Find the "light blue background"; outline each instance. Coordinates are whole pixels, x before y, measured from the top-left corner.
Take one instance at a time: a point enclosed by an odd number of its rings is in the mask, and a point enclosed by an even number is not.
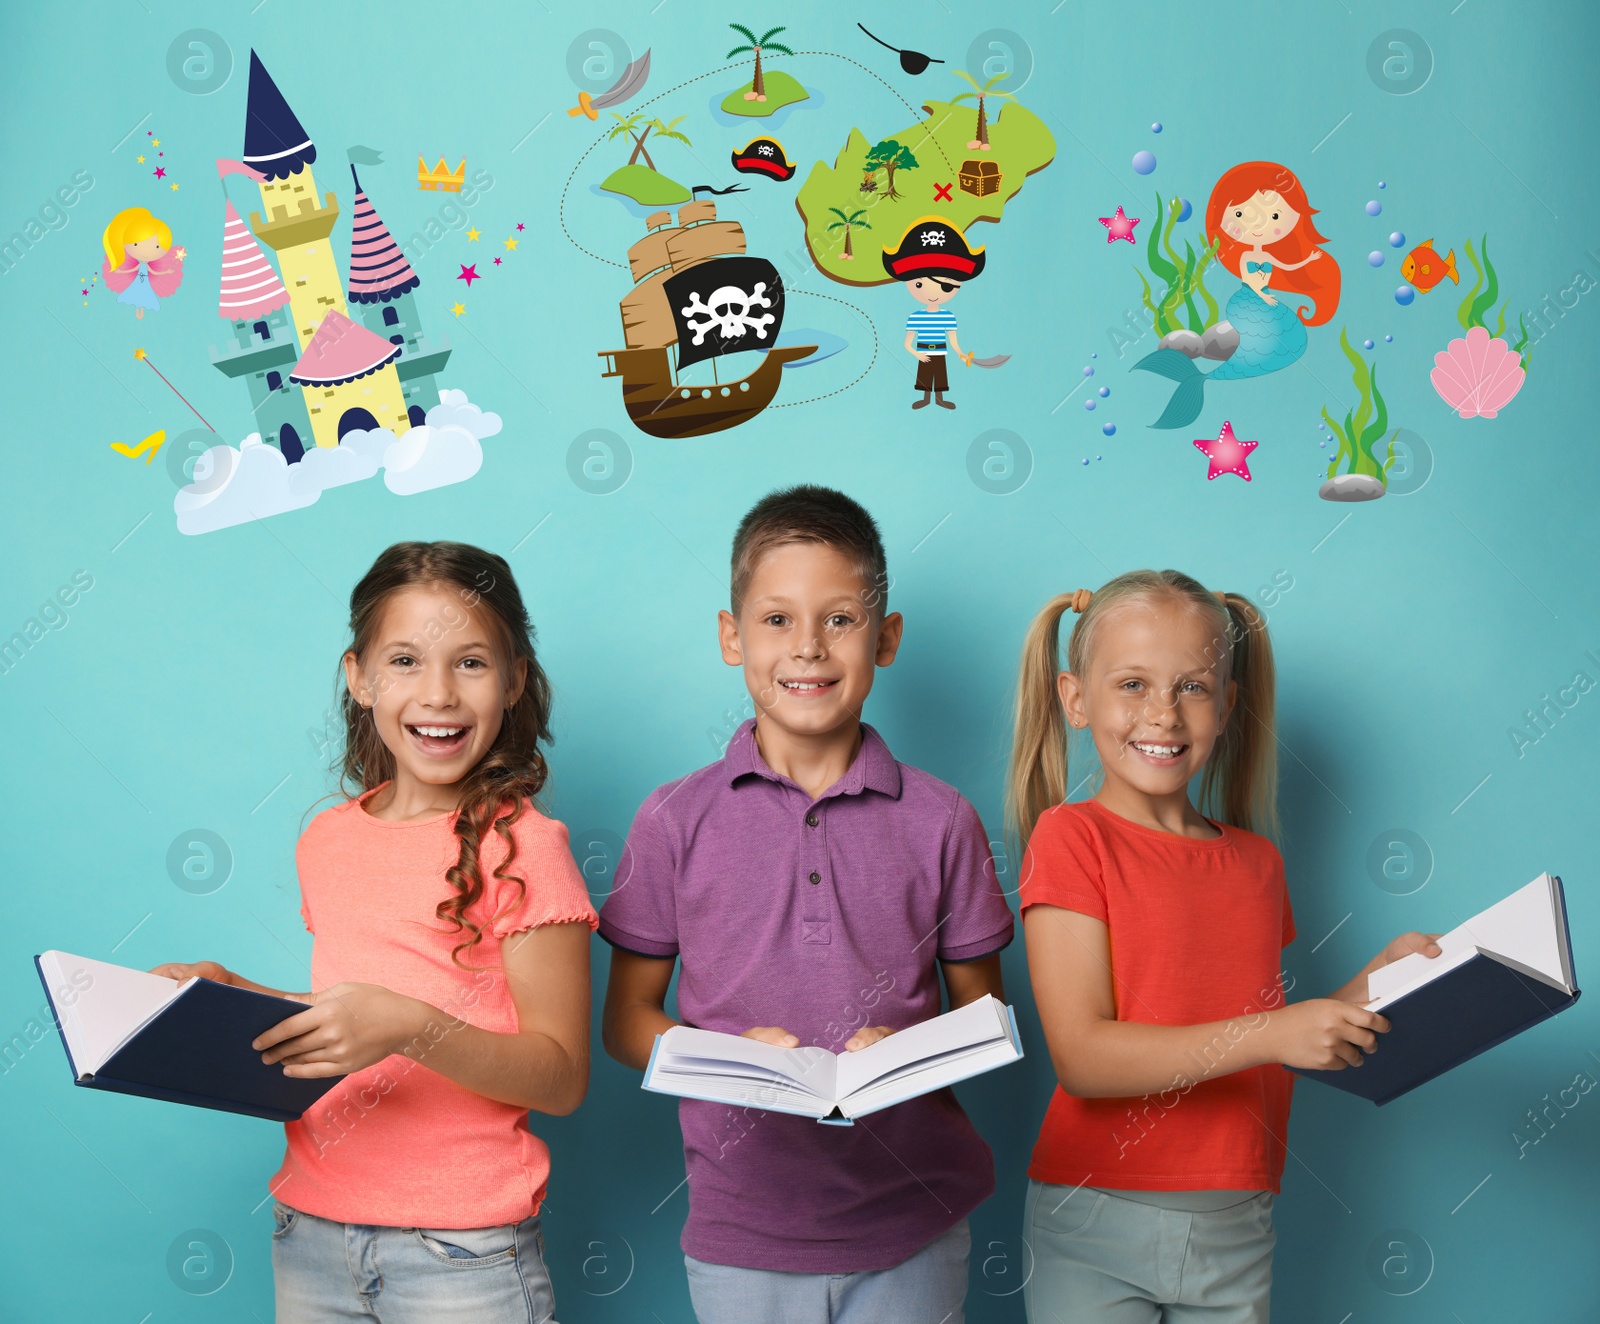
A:
[[[31,956],[54,946],[137,965],[215,957],[265,983],[304,987],[310,942],[298,918],[292,844],[329,780],[315,742],[330,704],[349,588],[381,548],[399,538],[464,538],[508,555],[531,604],[557,694],[552,811],[575,830],[621,833],[649,789],[714,757],[744,694],[713,648],[732,526],[773,485],[812,479],[844,487],[874,510],[886,535],[907,644],[867,708],[898,756],[960,786],[997,835],[1016,650],[1046,597],[1139,566],[1173,566],[1241,594],[1293,579],[1269,614],[1278,661],[1285,859],[1301,937],[1285,956],[1298,995],[1330,990],[1401,929],[1446,928],[1546,869],[1565,876],[1579,978],[1594,971],[1598,693],[1584,698],[1519,759],[1507,730],[1581,670],[1599,679],[1593,429],[1600,292],[1584,294],[1537,345],[1528,384],[1497,421],[1455,419],[1426,381],[1433,354],[1456,334],[1454,286],[1398,308],[1392,229],[1447,247],[1487,231],[1514,313],[1600,273],[1592,6],[1495,3],[1147,5],[1018,3],[735,9],[687,4],[491,5],[172,5],[30,6],[7,21],[2,235],[82,168],[95,186],[0,282],[11,400],[0,635],[10,636],[78,569],[95,585],[0,682],[8,741],[7,923],[0,944],[0,1037],[23,1030],[42,1002]],[[1020,33],[1035,64],[1022,98],[1056,133],[1058,156],[974,241],[988,243],[988,270],[956,303],[965,345],[1016,357],[997,373],[951,368],[958,411],[911,414],[902,291],[790,279],[863,308],[886,347],[868,378],[844,393],[706,439],[658,442],[631,429],[593,351],[618,345],[619,274],[574,252],[556,220],[562,184],[599,127],[568,118],[567,48],[589,26],[654,50],[648,97],[723,63],[729,19],[769,26],[787,14],[792,44],[860,59],[911,98],[951,96],[972,39],[989,27]],[[149,356],[230,440],[250,430],[245,391],[210,368],[222,210],[209,162],[240,155],[248,49],[255,45],[319,146],[318,184],[340,194],[339,265],[348,253],[347,145],[386,151],[362,179],[390,228],[407,235],[441,204],[411,177],[417,154],[488,168],[497,182],[473,212],[482,242],[454,233],[418,264],[425,324],[456,346],[444,380],[506,420],[472,481],[403,499],[374,481],[332,491],[308,510],[196,538],[176,533],[168,474],[108,449],[193,420],[131,350]],[[1514,1129],[1600,1060],[1592,1002],[1382,1110],[1313,1084],[1299,1086],[1278,1220],[1277,1317],[1298,1322],[1577,1319],[1596,1309],[1600,1095],[1585,1096],[1520,1155]],[[267,1321],[272,1311],[265,1184],[283,1149],[272,1124],[73,1089],[52,1034],[0,1076],[7,1153],[0,1239],[13,1250],[0,1315],[28,1321]],[[1192,430],[1151,432],[1166,384],[1128,371],[1108,332],[1136,302],[1135,257],[1095,222],[1120,203],[1152,225],[1155,188],[1203,201],[1221,170],[1258,157],[1299,171],[1344,274],[1344,303],[1294,370],[1215,388]],[[534,1123],[555,1151],[546,1236],[563,1321],[690,1320],[676,1237],[686,1209],[674,1108],[597,1052],[590,1098],[574,1117]],[[1000,1190],[975,1216],[971,1320],[1021,1320],[1023,1168],[1052,1084],[1019,942],[1005,956],[1030,1058],[960,1091],[995,1152]],[[1426,438],[1435,468],[1421,491],[1351,508],[1319,501],[1318,410],[1353,403],[1338,327],[1372,339],[1392,422]],[[79,302],[111,213],[152,204],[190,252],[183,290],[140,324],[101,287]],[[802,172],[833,155],[854,123],[878,137],[905,127],[906,110],[851,64],[816,56],[776,61],[821,96],[777,130]],[[738,130],[712,122],[710,99],[739,81],[732,69],[647,107],[685,120],[698,161],[664,144],[662,169],[721,184]],[[597,252],[619,256],[641,229],[624,208],[587,190],[626,155],[609,143],[585,161],[567,201],[568,224]],[[869,337],[845,310],[793,296],[789,322],[831,327],[853,343],[834,363],[790,374],[780,402],[844,384],[865,364]],[[237,61],[225,88],[195,97],[167,77],[167,46],[193,26],[220,31]],[[1367,77],[1369,43],[1395,26],[1421,32],[1437,63],[1427,87],[1394,97]],[[235,857],[230,881],[209,896],[181,891],[167,874],[168,845],[195,826],[221,833]],[[799,247],[800,225],[782,188],[759,181],[724,207],[768,256]],[[1401,898],[1374,884],[1368,846],[1394,827],[1420,833],[1436,858],[1429,883]],[[589,428],[611,428],[632,448],[631,479],[607,496],[568,479],[567,448]],[[968,479],[968,446],[995,426],[1025,439],[1032,472],[1014,495],[990,495]],[[211,1296],[186,1295],[168,1269],[169,1247],[194,1228],[223,1239],[232,1274]],[[1215,436],[1224,418],[1254,440],[1253,481],[1207,481],[1191,437]],[[162,191],[117,143],[146,113],[182,191]],[[526,224],[517,258],[465,293],[454,264],[489,257],[518,220]],[[947,59],[914,80],[853,27]],[[1091,354],[1112,397],[1086,415],[1080,373]],[[1150,178],[1128,168],[1141,147],[1160,160]]]

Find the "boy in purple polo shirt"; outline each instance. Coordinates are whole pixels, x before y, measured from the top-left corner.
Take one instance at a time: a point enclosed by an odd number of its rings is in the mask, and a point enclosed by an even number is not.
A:
[[[664,1008],[675,960],[682,960],[676,1008],[682,1023],[793,1047],[853,1050],[941,1013],[941,973],[952,1009],[991,993],[1003,999],[999,952],[1013,937],[1013,916],[994,879],[987,836],[973,807],[952,787],[898,761],[860,714],[878,667],[892,664],[901,640],[903,618],[886,612],[887,569],[879,529],[861,505],[831,489],[806,485],[770,494],[751,510],[737,530],[732,557],[732,611],[718,613],[723,661],[741,667],[758,715],[738,729],[721,760],[656,790],[638,810],[599,929],[613,948],[602,1037],[610,1055],[643,1071],[656,1037],[676,1023]],[[971,1247],[966,1216],[995,1189],[991,1153],[947,1088],[838,1127],[783,1113],[680,1100],[691,1208],[682,1239],[694,1309],[703,1324],[960,1324]]]

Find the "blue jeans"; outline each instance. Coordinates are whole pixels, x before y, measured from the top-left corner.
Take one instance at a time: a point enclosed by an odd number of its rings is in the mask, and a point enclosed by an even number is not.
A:
[[[685,1255],[691,1299],[699,1324],[963,1324],[971,1240],[966,1218],[901,1263],[888,1269],[835,1274],[782,1272],[706,1263]]]
[[[277,1324],[332,1324],[349,1320],[368,1324],[555,1324],[553,1294],[544,1261],[540,1219],[534,1215],[516,1224],[472,1229],[403,1228],[342,1223],[317,1217],[275,1201],[272,1255]]]
[[[1120,1192],[1084,1186],[1079,1188],[1029,1181],[1022,1236],[1033,1253],[1032,1271],[1023,1289],[1030,1324],[1054,1324],[1059,1321],[1105,1324],[1268,1324],[1275,1234],[1272,1221],[1273,1194],[1265,1191]]]

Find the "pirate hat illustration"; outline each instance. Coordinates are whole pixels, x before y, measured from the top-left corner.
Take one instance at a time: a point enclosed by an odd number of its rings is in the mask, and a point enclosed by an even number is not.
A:
[[[970,248],[960,230],[947,219],[936,216],[926,216],[912,223],[892,250],[885,246],[882,256],[883,267],[896,280],[905,281],[926,277],[956,281],[967,281],[981,275],[985,264],[984,247]]]
[[[731,156],[733,168],[742,173],[767,175],[779,181],[787,181],[796,173],[796,167],[788,162],[783,148],[775,139],[768,137],[756,137],[744,148],[733,152]]]

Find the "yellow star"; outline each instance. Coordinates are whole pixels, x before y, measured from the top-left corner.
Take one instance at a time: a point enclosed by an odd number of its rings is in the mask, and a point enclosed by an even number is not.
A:
[[[141,155],[136,158],[136,162],[141,164],[145,162],[145,157]]]
[[[459,317],[465,310],[464,305],[458,302],[453,305],[451,310],[455,316]]]
[[[159,148],[160,144],[160,140],[156,140],[152,139],[152,147]]]
[[[171,186],[171,191],[179,191],[179,184],[175,182]]]
[[[476,242],[480,236],[480,232],[475,228],[470,228],[467,232],[467,240]]]
[[[146,358],[146,351],[142,348],[136,348],[134,355],[136,359],[142,360]]]
[[[187,255],[186,247],[179,246],[172,250],[176,258],[180,261],[185,260]]]
[[[509,238],[503,241],[507,250],[515,250],[518,245],[518,241],[514,238]]]

